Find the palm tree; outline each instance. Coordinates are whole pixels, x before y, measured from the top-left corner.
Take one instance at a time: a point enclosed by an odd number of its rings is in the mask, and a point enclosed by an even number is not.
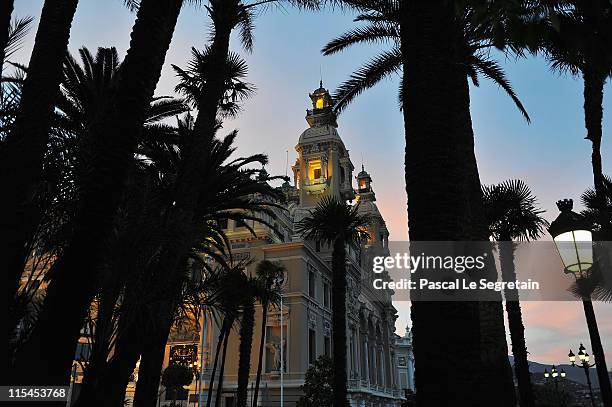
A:
[[[55,259],[60,256],[69,240],[72,232],[84,165],[87,160],[89,143],[85,140],[86,130],[103,107],[104,101],[109,97],[117,79],[120,63],[115,48],[100,48],[94,56],[86,47],[80,51],[80,62],[69,54],[65,58],[62,82],[49,144],[49,151],[44,162],[45,180],[49,186],[46,193],[40,199],[43,216],[40,229],[36,237],[33,258],[44,255]],[[120,213],[115,222],[114,232],[119,231],[118,236],[112,235],[104,248],[115,246],[115,251],[105,252],[104,274],[96,307],[91,356],[87,365],[85,385],[97,377],[110,353],[110,343],[113,337],[113,319],[116,315],[114,308],[126,278],[138,265],[137,261],[146,253],[150,252],[151,242],[160,232],[155,230],[152,216],[155,206],[159,201],[159,176],[160,158],[168,140],[172,139],[172,127],[159,123],[163,120],[185,111],[186,107],[182,100],[166,97],[156,97],[149,106],[139,142],[139,157],[149,157],[145,160],[134,160],[135,165],[128,178],[129,192],[122,203]],[[12,328],[24,316],[17,307],[10,312]],[[28,294],[25,285],[18,294],[19,298]],[[86,385],[82,394],[88,394]],[[28,300],[20,302],[27,305]]]
[[[122,195],[126,173],[132,161],[136,145],[136,138],[142,125],[162,68],[183,1],[179,0],[143,0],[140,4],[132,33],[130,48],[122,65],[117,84],[117,91],[89,129],[88,139],[94,143],[93,154],[83,183],[82,198],[71,242],[56,266],[58,271],[49,285],[39,321],[28,342],[16,356],[16,376],[21,380],[31,382],[30,367],[35,359],[40,370],[35,380],[40,383],[59,384],[67,383],[75,344],[79,336],[83,321],[96,289],[98,270],[96,266],[100,261],[98,249],[110,230],[116,209]],[[28,122],[41,122],[36,116]],[[71,304],[66,304],[65,298],[72,298]]]
[[[550,28],[544,42],[544,50],[553,70],[563,72],[582,77],[584,90],[584,116],[587,133],[586,138],[592,142],[592,168],[596,195],[599,201],[599,206],[605,209],[605,185],[602,167],[601,149],[604,84],[612,74],[612,54],[608,45],[612,39],[612,4],[604,0],[582,1],[570,1],[560,0],[552,2],[552,7],[547,16]],[[601,211],[601,216],[607,216],[605,211]],[[543,2],[550,7],[549,3]]]
[[[0,203],[0,243],[4,249],[4,253],[0,258],[2,296],[6,310],[12,307],[32,238],[38,225],[40,214],[37,208],[36,196],[39,189],[38,183],[41,177],[43,157],[48,138],[55,101],[61,79],[62,62],[66,51],[73,17],[76,11],[77,0],[45,0],[28,70],[28,74],[22,89],[20,100],[20,107],[13,126],[0,147],[0,185],[13,193]],[[8,341],[11,333],[5,333],[9,325],[2,322],[2,347],[8,349]],[[3,14],[2,37],[6,36],[8,28],[4,22],[7,16]],[[2,366],[9,366],[10,362],[3,357]],[[7,13],[12,7],[12,0],[7,6]],[[3,55],[7,44],[2,44]],[[10,13],[7,18],[10,24]]]
[[[410,241],[485,241],[487,237],[486,225],[482,217],[482,195],[474,150],[474,141],[469,106],[470,102],[468,78],[478,85],[478,74],[492,79],[508,93],[526,119],[528,116],[498,64],[488,57],[487,49],[493,46],[520,50],[523,44],[510,39],[508,33],[525,10],[508,8],[516,2],[468,2],[369,0],[347,0],[343,2],[360,12],[356,20],[365,22],[366,26],[351,31],[331,42],[324,48],[324,53],[335,53],[353,44],[362,42],[390,44],[390,50],[381,53],[355,72],[335,93],[340,111],[359,94],[394,73],[403,73],[399,95],[405,130],[405,173]],[[506,405],[513,405],[514,394],[503,324],[503,311],[500,301],[461,304],[414,301],[412,305],[412,319],[414,323],[414,350],[419,372],[417,383],[419,403],[430,405],[451,403],[458,398],[469,404],[497,398],[503,393]],[[468,391],[477,384],[485,390],[478,394]],[[459,379],[451,373],[455,368],[464,372]],[[443,364],[452,367],[443,373],[436,367]],[[465,366],[464,359],[477,361],[470,366]],[[493,277],[494,267],[488,267],[489,277]],[[452,332],[460,332],[462,337],[454,338]],[[450,390],[439,393],[439,385]]]
[[[346,246],[359,247],[368,236],[365,228],[369,223],[369,218],[358,213],[358,205],[351,206],[335,197],[329,196],[323,198],[312,212],[297,223],[297,231],[307,239],[323,242],[332,247],[332,318],[333,340],[333,357],[335,369],[333,388],[334,394],[334,406],[348,406],[347,391],[347,374],[346,370],[347,360],[346,329]]]
[[[235,287],[244,287],[247,280],[243,270],[244,265],[240,264],[238,266],[230,267],[222,271],[220,278],[214,281],[211,287],[207,287],[207,291],[215,293],[209,300],[223,316],[218,339],[208,391],[207,403],[207,407],[211,406],[218,363],[221,361],[221,366],[219,376],[219,383],[217,386],[217,394],[216,398],[220,399],[227,346],[229,336],[234,323],[238,317],[240,306],[243,299],[240,290],[236,290]]]
[[[199,182],[201,186],[207,193],[202,195],[198,208],[197,222],[189,226],[200,239],[192,245],[190,258],[197,260],[202,253],[220,261],[219,253],[224,254],[227,250],[227,239],[221,226],[224,220],[230,219],[242,225],[251,220],[273,227],[265,220],[263,215],[274,217],[271,208],[278,206],[274,202],[278,197],[275,190],[266,183],[257,179],[260,170],[248,168],[252,164],[266,158],[260,155],[236,159],[232,158],[234,150],[233,144],[236,136],[235,132],[223,140],[215,139],[213,147],[204,158],[207,163],[206,177]],[[124,329],[122,329],[114,353],[121,356],[110,361],[109,377],[118,379],[110,382],[107,386],[123,388],[134,368],[139,354],[146,347],[152,352],[156,351],[159,365],[150,364],[150,375],[141,377],[159,378],[160,371],[164,346],[176,310],[183,301],[185,292],[184,285],[189,282],[189,274],[181,271],[160,269],[159,252],[169,240],[165,220],[161,223],[163,232],[147,268],[139,273],[138,282],[135,288],[130,288],[127,292],[132,294],[123,300],[123,307],[131,303],[132,312],[125,315]],[[137,387],[138,394],[148,394],[148,401],[156,395],[157,384],[140,382],[141,374]],[[157,315],[153,324],[148,324],[151,315]],[[206,290],[206,282],[198,285],[202,290]],[[144,369],[144,352],[140,372]],[[102,388],[102,395],[111,390]],[[174,195],[170,192],[166,197],[172,199]],[[153,342],[148,339],[158,338]]]
[[[230,34],[236,29],[240,30],[241,43],[247,51],[252,50],[253,40],[253,20],[257,7],[274,1],[255,1],[251,3],[240,0],[209,0],[206,8],[211,21],[212,40],[203,52],[194,51],[194,59],[188,71],[177,70],[183,82],[176,88],[190,97],[198,111],[193,127],[193,136],[184,152],[179,175],[176,181],[174,204],[168,214],[169,223],[181,228],[192,223],[195,218],[201,193],[200,180],[206,178],[206,163],[201,159],[211,147],[216,132],[223,117],[237,113],[240,100],[248,96],[250,92],[248,84],[244,84],[241,80],[246,74],[246,64],[235,54],[229,51]],[[197,236],[189,235],[178,244],[169,245],[164,249],[161,267],[167,270],[175,270],[192,245]],[[288,4],[312,8],[316,7],[317,0],[284,0]]]
[[[252,407],[257,407],[258,397],[263,364],[263,357],[265,346],[266,332],[268,309],[271,305],[276,305],[280,300],[278,283],[286,271],[286,268],[280,263],[267,260],[263,260],[257,264],[256,273],[265,288],[263,292],[267,295],[260,297],[260,302],[262,309],[262,317],[260,338],[256,379],[253,397]]]
[[[237,406],[242,407],[247,407],[248,383],[250,375],[250,371],[251,351],[253,339],[255,320],[255,302],[257,301],[264,306],[263,304],[277,303],[279,299],[279,295],[278,278],[270,282],[270,275],[266,275],[269,271],[279,269],[279,265],[268,261],[264,260],[257,265],[257,277],[248,277],[246,289],[250,293],[244,299],[243,309],[240,330],[239,366],[238,375]],[[262,314],[264,321],[262,325],[261,338],[265,342],[265,316]],[[273,263],[270,265],[263,265],[263,277],[261,271],[263,262]],[[260,347],[263,354],[263,349],[260,342]],[[282,274],[282,267],[280,271]]]
[[[485,214],[491,237],[498,242],[502,280],[507,282],[517,280],[516,275],[514,261],[515,240],[523,241],[536,240],[548,226],[548,222],[540,215],[545,211],[537,208],[535,198],[526,184],[520,180],[510,180],[497,185],[483,186],[483,191]],[[517,288],[505,288],[504,292],[514,360],[515,374],[517,378],[520,406],[534,406],[535,402],[530,376],[524,330],[518,292]]]
[[[337,112],[341,112],[358,97],[361,93],[393,75],[401,74],[404,60],[401,49],[399,3],[393,0],[375,1],[361,0],[349,1],[345,3],[352,4],[361,13],[353,20],[364,25],[344,33],[327,43],[322,50],[323,55],[332,55],[343,51],[352,46],[362,44],[374,44],[389,45],[390,49],[381,52],[350,75],[349,79],[340,85],[333,96],[336,102],[334,108]],[[486,38],[482,28],[483,23],[475,20],[475,10],[467,8],[457,18],[461,30],[459,62],[466,67],[467,73],[475,86],[479,85],[478,74],[493,81],[503,89],[511,98],[525,119],[529,122],[529,116],[506,77],[501,67],[485,50],[493,44],[485,45]],[[403,103],[403,93],[400,86],[399,97],[400,107]]]
[[[3,282],[8,300],[15,293],[27,256],[27,248],[37,226],[40,215],[36,209],[36,193],[41,175],[43,158],[51,125],[51,121],[62,73],[63,58],[66,52],[72,23],[78,1],[46,0],[43,7],[26,79],[23,86],[19,111],[13,128],[4,141],[0,150],[1,174],[0,183],[7,189],[13,191],[10,198],[2,201],[1,229],[0,240],[5,248],[6,255],[2,256],[0,267],[3,271]]]

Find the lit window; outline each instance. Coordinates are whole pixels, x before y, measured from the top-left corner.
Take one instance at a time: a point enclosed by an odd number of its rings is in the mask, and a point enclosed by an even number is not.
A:
[[[324,108],[324,99],[325,98],[321,97],[316,100],[316,109],[320,109]]]

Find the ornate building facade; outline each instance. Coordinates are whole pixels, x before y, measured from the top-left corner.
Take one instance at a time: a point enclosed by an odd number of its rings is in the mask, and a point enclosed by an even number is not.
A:
[[[395,331],[396,310],[391,301],[393,292],[372,289],[371,260],[373,256],[388,255],[388,230],[376,204],[376,197],[372,187],[372,179],[363,167],[356,177],[357,189],[353,185],[353,165],[348,151],[339,134],[331,96],[322,85],[311,94],[312,109],[307,110],[306,119],[309,126],[299,137],[296,147],[297,158],[293,167],[293,186],[288,181],[280,187],[287,197],[287,211],[279,211],[275,219],[268,219],[281,234],[254,222],[255,237],[247,228],[228,222],[227,231],[235,258],[252,261],[246,271],[254,273],[257,262],[264,259],[281,262],[287,270],[283,288],[283,308],[270,308],[265,333],[265,348],[259,406],[280,406],[282,380],[283,406],[294,407],[300,395],[306,371],[319,355],[330,355],[332,335],[331,326],[331,249],[320,242],[306,241],[296,233],[294,225],[316,206],[322,197],[331,196],[359,203],[359,211],[370,215],[373,220],[369,228],[370,240],[360,247],[349,247],[347,251],[347,364],[349,397],[352,406],[375,407],[399,406],[403,399],[398,362],[400,357],[406,357],[406,347],[401,345],[399,355]],[[180,363],[201,366],[203,387],[210,381],[211,368],[217,343],[218,325],[209,319],[203,323],[203,338],[174,333],[166,351],[166,364],[177,355],[192,354],[190,361]],[[239,337],[234,331],[229,338],[220,406],[233,407],[236,399]],[[261,330],[262,311],[260,305],[256,312],[256,326],[252,349],[250,399],[255,379]],[[201,392],[192,385],[190,397],[194,402],[200,392],[206,401],[206,391]]]

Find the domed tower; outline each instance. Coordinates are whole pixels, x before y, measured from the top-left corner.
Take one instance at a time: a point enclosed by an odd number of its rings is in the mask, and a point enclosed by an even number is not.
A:
[[[307,110],[306,117],[309,127],[300,135],[298,143],[295,148],[298,154],[296,162],[292,168],[294,175],[294,183],[299,189],[300,204],[301,208],[310,208],[315,206],[323,196],[333,196],[346,200],[352,200],[355,196],[352,184],[352,172],[354,168],[350,160],[349,153],[338,133],[337,116],[333,110],[334,100],[321,82],[319,88],[309,95],[312,102],[312,109]]]

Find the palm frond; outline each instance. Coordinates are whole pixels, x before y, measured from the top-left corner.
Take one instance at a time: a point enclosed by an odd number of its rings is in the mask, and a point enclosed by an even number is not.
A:
[[[366,90],[373,87],[387,77],[395,73],[399,73],[402,68],[402,58],[400,48],[395,48],[390,51],[383,52],[365,64],[351,75],[348,80],[341,84],[336,91],[334,95],[336,102],[334,108],[336,112],[341,112],[358,96]]]
[[[359,27],[349,31],[337,37],[324,46],[321,52],[325,55],[331,55],[340,52],[353,45],[362,43],[371,44],[385,44],[391,41],[399,41],[399,33],[398,28],[390,24],[382,23],[376,23],[363,27]]]
[[[21,47],[33,23],[34,19],[31,17],[25,17],[21,18],[14,19],[9,27],[8,39],[4,50],[5,54],[5,60],[9,60]]]
[[[499,85],[508,95],[512,100],[520,112],[528,123],[532,122],[522,103],[516,94],[513,88],[509,82],[501,66],[495,61],[487,59],[482,56],[475,55],[472,60],[472,64],[476,70]]]

